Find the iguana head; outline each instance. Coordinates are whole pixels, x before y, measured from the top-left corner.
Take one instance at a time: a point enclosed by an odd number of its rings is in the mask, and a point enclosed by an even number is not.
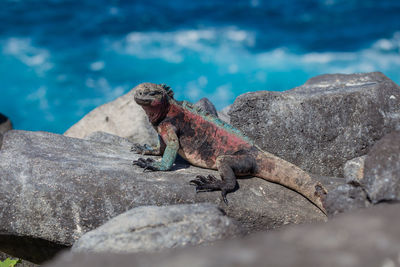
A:
[[[142,83],[137,86],[135,90],[134,97],[136,103],[142,106],[146,113],[151,123],[155,124],[162,120],[168,112],[169,108],[169,99],[173,97],[173,92],[170,87],[163,84],[146,83]]]

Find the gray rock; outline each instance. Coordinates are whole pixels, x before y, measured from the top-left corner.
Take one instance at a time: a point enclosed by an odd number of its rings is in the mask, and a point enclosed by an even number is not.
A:
[[[121,146],[130,147],[134,144],[132,142],[125,138],[114,135],[109,133],[98,131],[96,132],[94,132],[85,137],[85,139],[90,141],[97,142],[106,143]]]
[[[364,166],[366,155],[359,157],[353,159],[346,162],[343,169],[344,169],[344,175],[347,184],[360,185],[362,178],[363,180],[364,174]]]
[[[240,129],[265,150],[289,161],[305,170],[319,175],[343,177],[343,166],[346,161],[365,154],[373,144],[387,133],[395,129],[400,129],[400,87],[381,73],[374,73],[343,75],[345,74],[322,75],[311,79],[301,86],[285,92],[275,92],[263,91],[243,94],[236,99],[230,112],[231,124]]]
[[[135,103],[133,96],[135,88],[134,87],[131,91],[113,101],[98,107],[86,115],[78,122],[69,128],[64,134],[66,136],[78,138],[84,138],[94,132],[101,131],[126,138],[133,142],[137,143],[153,145],[157,144],[158,140],[156,132],[149,122],[145,113],[141,107]]]
[[[193,105],[199,108],[205,112],[207,112],[217,117],[218,117],[218,114],[216,109],[212,102],[208,99],[206,98],[202,98],[197,102]]]
[[[227,114],[230,112],[232,105],[230,105],[226,107],[219,111],[218,112],[218,117],[222,120],[228,123],[230,123],[230,116]]]
[[[399,253],[400,249],[400,228],[398,224],[400,217],[400,205],[380,205],[351,214],[343,214],[336,217],[324,224],[301,225],[286,227],[281,230],[267,233],[259,233],[249,238],[227,241],[212,246],[188,248],[173,251],[154,253],[143,253],[122,255],[104,254],[73,254],[67,253],[45,266],[59,267],[132,266],[158,266],[173,267],[194,266],[198,267],[225,266],[296,266],[300,267],[319,266],[333,267],[340,266],[352,267],[359,266],[371,267],[380,266],[396,266],[400,265]]]
[[[354,185],[350,184],[343,184],[332,190],[328,192],[325,202],[326,209],[329,216],[335,215],[339,213],[352,211],[368,207],[371,205],[367,198],[365,191],[359,186]]]
[[[100,227],[83,235],[72,247],[72,252],[101,252],[130,253],[142,251],[157,251],[165,249],[208,243],[221,239],[231,238],[240,234],[240,228],[227,217],[215,205],[207,203],[194,204],[163,206],[147,206],[135,208],[115,217]]]
[[[361,182],[372,202],[375,203],[382,201],[400,200],[400,131],[395,131],[385,136],[372,147],[365,160],[365,169],[364,178]]]
[[[0,250],[25,259],[35,253],[35,259],[30,261],[37,263],[49,256],[42,251],[49,251],[49,247],[58,250],[62,247],[71,245],[85,233],[98,227],[117,215],[136,207],[148,205],[164,205],[203,202],[216,203],[231,217],[241,222],[247,231],[275,228],[286,224],[308,222],[325,220],[325,216],[305,198],[293,191],[279,185],[256,178],[239,180],[239,190],[228,195],[229,203],[228,207],[221,200],[220,192],[195,193],[195,188],[188,183],[197,175],[219,174],[214,171],[176,163],[172,172],[145,172],[140,168],[132,165],[132,161],[140,156],[130,152],[130,147],[96,142],[43,132],[9,131],[5,134],[0,155],[0,238]],[[37,252],[30,251],[27,256],[27,247]]]

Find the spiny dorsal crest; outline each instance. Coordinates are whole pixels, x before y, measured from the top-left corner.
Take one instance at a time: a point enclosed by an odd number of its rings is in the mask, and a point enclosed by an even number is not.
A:
[[[171,87],[165,84],[160,84],[160,85],[167,93],[167,95],[173,99],[174,97],[174,92],[173,92]]]

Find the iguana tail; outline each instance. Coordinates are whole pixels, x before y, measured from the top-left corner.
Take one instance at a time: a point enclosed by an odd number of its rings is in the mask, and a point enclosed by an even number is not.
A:
[[[260,149],[255,153],[255,158],[257,166],[256,171],[253,175],[263,179],[283,185],[301,194],[314,204],[326,215],[326,210],[323,204],[324,198],[326,197],[327,191],[321,183],[315,180],[306,172],[295,165],[267,152],[263,151]]]

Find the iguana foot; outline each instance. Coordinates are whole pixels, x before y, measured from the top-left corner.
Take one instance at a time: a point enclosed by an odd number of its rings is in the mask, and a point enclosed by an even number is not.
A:
[[[153,165],[155,161],[153,159],[149,158],[145,159],[143,158],[139,158],[139,159],[132,162],[132,165],[136,165],[144,169],[143,171],[149,170],[153,171],[160,170],[155,166]]]
[[[197,175],[196,178],[196,179],[190,181],[191,184],[196,186],[196,192],[207,192],[211,191],[220,190],[220,180],[218,180],[215,176],[211,175],[209,175],[206,177],[201,175]]]
[[[227,193],[227,191],[223,189],[222,182],[222,181],[218,179],[214,176],[213,175],[209,175],[206,177],[201,175],[197,175],[195,179],[190,181],[191,184],[196,186],[196,193],[201,192],[207,192],[221,190],[222,197],[224,202],[228,205],[228,201],[226,197]]]
[[[151,148],[150,146],[146,144],[144,145],[138,144],[136,143],[132,145],[130,151],[138,154],[142,154],[142,156],[145,152],[150,150]]]

